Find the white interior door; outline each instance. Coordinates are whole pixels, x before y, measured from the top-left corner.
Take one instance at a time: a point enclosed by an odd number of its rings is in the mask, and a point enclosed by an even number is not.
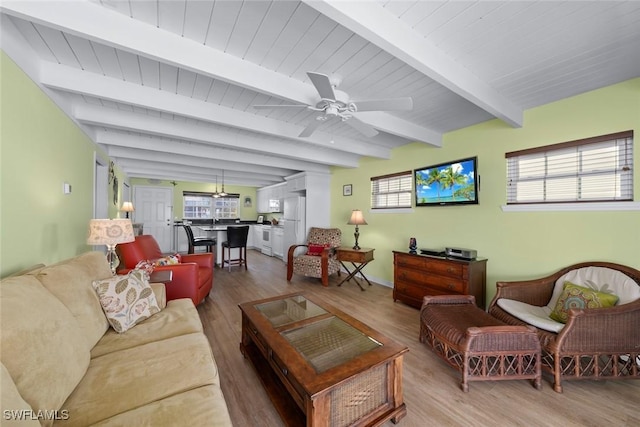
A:
[[[173,188],[169,187],[143,186],[134,186],[134,192],[133,203],[135,208],[133,222],[139,223],[143,223],[143,230],[144,234],[153,235],[161,248],[162,252],[170,252],[172,247],[173,228],[172,219],[173,203]]]

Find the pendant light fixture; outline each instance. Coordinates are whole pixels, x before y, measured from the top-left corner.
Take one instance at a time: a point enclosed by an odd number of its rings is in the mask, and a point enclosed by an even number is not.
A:
[[[223,197],[227,196],[227,194],[224,189],[224,170],[222,170],[222,190],[219,194],[219,197]]]
[[[214,198],[218,198],[220,197],[220,193],[218,191],[218,179],[216,174],[216,188],[214,194],[213,192],[213,196]]]

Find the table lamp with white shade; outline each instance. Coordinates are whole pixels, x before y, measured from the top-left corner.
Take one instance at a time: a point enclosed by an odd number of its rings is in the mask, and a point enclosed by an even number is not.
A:
[[[130,219],[91,219],[89,226],[89,235],[86,241],[88,245],[107,245],[107,257],[112,273],[115,274],[115,270],[119,263],[119,260],[115,252],[115,246],[120,243],[126,243],[135,241],[132,223]]]
[[[358,225],[368,225],[364,218],[361,210],[357,209],[352,211],[351,216],[348,222],[349,225],[356,225],[354,236],[355,236],[355,244],[352,249],[359,250],[360,248],[359,244],[358,246],[359,230]]]
[[[135,210],[133,205],[132,202],[128,201],[126,202],[124,202],[120,210],[124,212],[125,212],[126,218],[129,218],[130,216],[130,212],[132,212]]]

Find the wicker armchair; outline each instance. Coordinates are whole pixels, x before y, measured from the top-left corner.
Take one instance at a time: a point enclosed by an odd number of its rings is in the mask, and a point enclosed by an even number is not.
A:
[[[562,380],[640,379],[640,297],[640,271],[627,266],[606,262],[586,262],[569,266],[549,276],[540,279],[512,282],[498,282],[496,294],[489,306],[488,312],[499,320],[512,325],[525,325],[529,324],[505,310],[506,304],[501,299],[518,304],[525,303],[531,308],[531,312],[547,309],[553,297],[557,298],[557,285],[562,286],[567,278],[575,277],[594,267],[614,270],[626,276],[627,290],[637,297],[628,301],[620,300],[618,305],[608,308],[580,309],[569,309],[567,322],[557,333],[537,328],[542,350],[542,370],[554,376],[554,390],[562,393]],[[634,281],[638,288],[633,287]]]
[[[309,232],[308,240],[306,244],[302,245],[292,245],[288,250],[287,277],[287,281],[291,280],[293,273],[311,277],[321,278],[322,285],[328,287],[328,276],[335,273],[340,274],[340,263],[335,256],[335,249],[341,245],[341,230],[337,228],[324,228],[312,227]],[[311,247],[325,246],[316,255],[312,255]],[[295,255],[296,249],[301,247],[307,247],[306,251],[299,255]]]

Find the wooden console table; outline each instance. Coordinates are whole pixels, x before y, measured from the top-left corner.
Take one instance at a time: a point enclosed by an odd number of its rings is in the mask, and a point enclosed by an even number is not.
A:
[[[336,257],[348,274],[346,278],[341,281],[337,286],[341,286],[346,281],[350,281],[352,277],[363,292],[365,290],[357,280],[356,276],[359,272],[370,287],[371,284],[362,271],[365,266],[375,258],[373,256],[374,248],[365,248],[355,249],[348,247],[338,247],[336,250]],[[355,269],[351,272],[344,262],[350,262]]]
[[[405,252],[394,251],[394,286],[393,295],[394,301],[399,300],[420,309],[423,302],[423,297],[427,295],[474,295],[477,306],[484,310],[485,306],[486,274],[486,259],[463,260],[449,257],[412,254]]]

